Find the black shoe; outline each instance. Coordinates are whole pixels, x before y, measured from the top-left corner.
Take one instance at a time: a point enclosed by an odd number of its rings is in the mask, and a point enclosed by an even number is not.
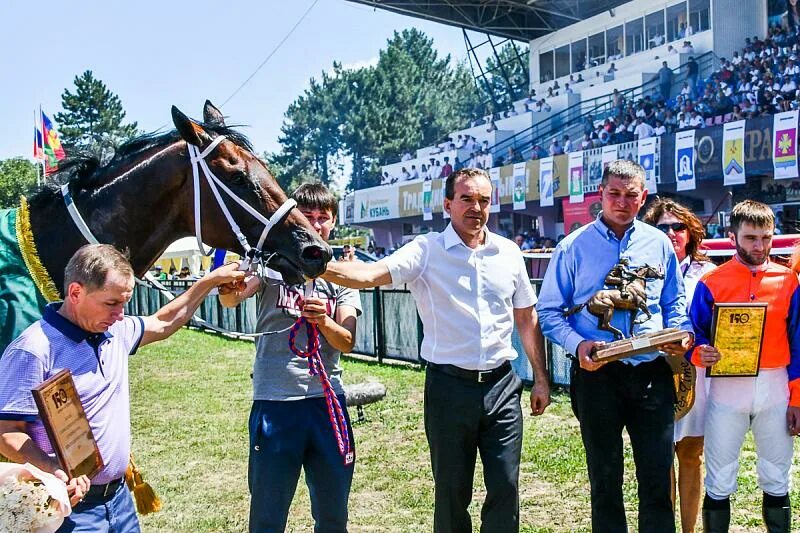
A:
[[[788,498],[786,496],[785,505],[777,506],[768,506],[769,502],[765,500],[762,504],[762,514],[765,526],[768,533],[789,533],[791,521],[791,508],[788,504]]]
[[[730,509],[708,509],[704,508],[702,512],[703,528],[704,533],[728,533],[730,522]]]

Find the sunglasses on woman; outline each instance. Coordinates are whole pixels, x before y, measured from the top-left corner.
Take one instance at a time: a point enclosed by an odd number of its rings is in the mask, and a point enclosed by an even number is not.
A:
[[[680,231],[684,231],[688,229],[687,223],[679,222],[673,222],[675,223],[663,224],[657,224],[656,228],[667,234],[671,228],[675,233]]]

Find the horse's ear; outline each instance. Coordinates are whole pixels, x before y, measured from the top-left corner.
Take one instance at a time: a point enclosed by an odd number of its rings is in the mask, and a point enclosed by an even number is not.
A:
[[[198,147],[201,147],[211,142],[211,137],[202,127],[184,114],[176,107],[173,106],[171,110],[174,124],[183,139],[187,142]]]
[[[203,112],[204,122],[211,125],[216,126],[225,127],[225,122],[224,117],[221,111],[208,100],[206,100]]]

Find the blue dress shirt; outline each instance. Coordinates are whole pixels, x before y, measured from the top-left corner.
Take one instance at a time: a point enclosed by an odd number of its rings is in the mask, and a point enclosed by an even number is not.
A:
[[[659,230],[636,219],[620,240],[602,220],[602,212],[595,221],[575,231],[558,244],[547,269],[536,308],[544,335],[553,342],[563,347],[568,353],[576,354],[578,345],[584,340],[599,340],[609,342],[615,340],[613,334],[598,328],[598,319],[585,308],[579,313],[567,317],[563,316],[564,311],[588,301],[597,291],[608,287],[604,283],[609,270],[623,258],[628,258],[631,268],[648,265],[664,273],[664,280],[648,280],[646,284],[647,305],[652,317],[644,323],[636,325],[631,333],[630,320],[632,311],[615,310],[611,323],[627,336],[656,331],[671,327],[693,332],[687,314],[683,281],[679,271],[677,258],[668,237]],[[625,364],[636,364],[653,360],[662,353],[655,351],[624,359]]]

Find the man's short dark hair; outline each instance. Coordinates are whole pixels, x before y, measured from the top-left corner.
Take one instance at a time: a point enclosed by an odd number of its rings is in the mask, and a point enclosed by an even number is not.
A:
[[[450,200],[454,200],[454,190],[456,181],[460,178],[466,178],[483,177],[491,183],[488,173],[484,170],[476,168],[464,168],[450,173],[446,179],[445,186],[445,197]]]
[[[745,200],[735,205],[731,212],[730,221],[731,230],[735,235],[743,223],[748,223],[753,226],[759,228],[774,228],[774,214],[771,208],[767,204],[752,200]]]
[[[87,244],[78,249],[68,262],[65,268],[64,277],[65,292],[71,283],[78,283],[84,287],[90,292],[103,288],[109,272],[114,271],[124,276],[134,277],[134,273],[126,253],[121,252],[113,246],[108,244]]]
[[[305,209],[318,209],[321,211],[328,211],[334,215],[338,213],[338,202],[336,198],[325,185],[319,182],[309,182],[301,185],[291,194],[291,198],[295,200],[300,208]]]
[[[624,180],[636,180],[644,190],[645,186],[645,182],[646,174],[644,168],[636,162],[625,159],[619,159],[609,163],[603,171],[600,187],[606,187],[611,176],[615,176]]]

